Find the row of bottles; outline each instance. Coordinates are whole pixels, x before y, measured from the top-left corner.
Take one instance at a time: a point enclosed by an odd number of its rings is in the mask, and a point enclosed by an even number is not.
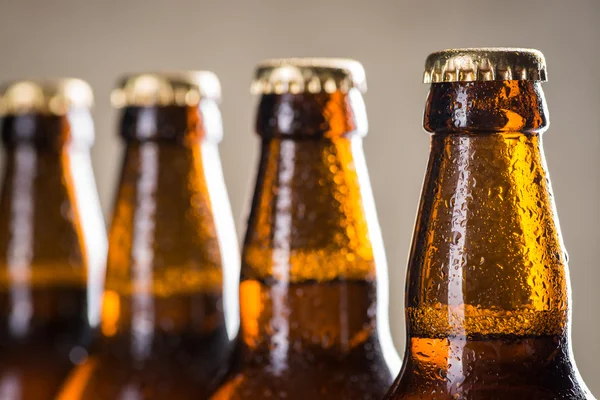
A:
[[[218,78],[210,72],[129,75],[121,80],[111,99],[120,110],[119,134],[126,146],[107,240],[88,153],[93,140],[92,91],[85,82],[74,79],[46,82],[21,81],[7,85],[0,97],[6,166],[0,202],[0,400],[5,400],[308,399],[593,399],[576,370],[570,347],[568,270],[541,144],[541,134],[549,123],[541,82],[546,79],[545,61],[539,51],[518,49],[460,49],[433,53],[426,61],[425,81],[431,84],[423,126],[431,133],[431,151],[409,260],[406,294],[407,343],[403,366],[392,344],[388,319],[387,266],[362,146],[368,127],[364,101],[365,72],[357,61],[334,59],[286,59],[263,62],[258,66],[251,90],[260,96],[256,124],[261,150],[252,203],[240,257],[217,146],[223,135],[219,108],[220,90]]]

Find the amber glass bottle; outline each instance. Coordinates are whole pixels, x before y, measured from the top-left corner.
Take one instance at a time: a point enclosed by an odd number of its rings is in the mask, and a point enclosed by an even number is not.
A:
[[[425,81],[432,83],[424,115],[424,128],[431,133],[431,151],[409,260],[406,297],[407,341],[404,366],[386,399],[592,399],[578,373],[572,357],[569,328],[570,292],[566,258],[542,147],[541,135],[548,125],[548,112],[540,82],[546,79],[545,60],[539,51],[519,49],[459,49],[431,54],[426,63]]]
[[[98,320],[101,276],[106,255],[106,235],[91,165],[90,152],[94,131],[90,110],[93,101],[92,92],[87,83],[77,79],[62,79],[49,81],[18,81],[7,85],[0,95],[2,137],[5,150],[5,169],[0,202],[0,398],[14,400],[37,400],[54,399],[61,383],[73,367],[86,359],[94,327]],[[88,297],[88,278],[91,283]]]
[[[390,338],[387,316],[386,263],[362,148],[362,139],[367,132],[366,114],[361,92],[365,87],[364,69],[357,61],[318,59],[289,59],[265,62],[258,67],[253,88],[261,96],[256,126],[262,145],[255,190],[243,249],[240,291],[241,327],[237,359],[230,377],[214,396],[212,400],[264,399],[380,399],[389,387],[400,363]]]
[[[189,399],[206,399],[218,379],[226,370],[231,336],[235,330],[237,296],[223,290],[225,285],[224,275],[239,271],[239,255],[232,217],[222,175],[217,145],[222,136],[221,119],[217,103],[220,97],[219,82],[214,74],[206,72],[143,74],[126,77],[113,95],[113,102],[122,108],[120,134],[127,144],[109,236],[108,263],[101,319],[101,338],[96,354],[70,376],[59,399],[79,400],[134,399],[138,400]]]

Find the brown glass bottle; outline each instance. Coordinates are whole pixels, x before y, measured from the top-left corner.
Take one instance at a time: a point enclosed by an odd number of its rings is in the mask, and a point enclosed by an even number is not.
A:
[[[219,378],[226,370],[230,346],[229,331],[234,334],[236,327],[227,324],[227,319],[237,320],[236,299],[226,298],[224,274],[238,275],[239,256],[235,232],[222,175],[217,145],[222,135],[220,112],[218,108],[219,84],[215,75],[206,71],[174,74],[144,74],[127,77],[113,95],[114,102],[122,107],[120,134],[127,144],[109,236],[109,249],[101,325],[101,337],[97,353],[75,371],[66,383],[59,399],[74,400],[138,399],[143,400],[172,399],[202,399],[207,397]]]
[[[540,136],[548,125],[548,114],[541,83],[546,76],[543,56],[538,51],[517,49],[464,49],[433,53],[427,61],[426,81],[432,81],[424,117],[424,128],[431,133],[431,151],[408,266],[406,312],[408,338],[403,368],[386,399],[593,399],[578,373],[572,355],[570,341],[570,294],[566,253],[563,245]]]
[[[390,338],[387,318],[386,263],[362,149],[362,138],[367,132],[366,112],[359,88],[364,88],[364,70],[356,61],[292,59],[267,62],[259,66],[253,87],[261,96],[256,125],[262,144],[256,184],[243,251],[240,290],[241,325],[237,358],[231,375],[211,399],[216,400],[261,399],[380,399],[388,388],[400,364]]]
[[[92,170],[89,150],[94,136],[93,123],[89,109],[93,101],[91,88],[84,82],[74,78],[49,81],[19,81],[7,85],[0,96],[3,117],[1,126],[5,157],[5,169],[0,202],[0,398],[14,400],[41,400],[54,398],[62,382],[72,368],[85,360],[98,318],[100,292],[98,284],[86,285],[101,276],[106,255],[106,235]]]

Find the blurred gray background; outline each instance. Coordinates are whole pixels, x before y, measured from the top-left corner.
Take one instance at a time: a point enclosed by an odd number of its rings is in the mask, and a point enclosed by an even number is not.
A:
[[[405,267],[428,151],[428,137],[422,130],[422,115],[427,86],[421,83],[422,67],[427,53],[449,47],[494,46],[534,47],[544,52],[549,66],[549,81],[544,86],[552,120],[544,142],[566,246],[569,251],[573,292],[573,329],[574,349],[580,370],[593,392],[600,395],[598,364],[600,357],[600,271],[598,267],[599,183],[600,128],[596,120],[600,112],[600,6],[599,0],[405,1],[304,0],[207,1],[95,0],[12,1],[0,0],[0,80],[45,76],[73,76],[89,80],[95,91],[97,105],[94,110],[97,137],[93,153],[93,162],[105,215],[109,216],[122,148],[115,132],[117,114],[110,106],[109,95],[117,77],[124,72],[169,69],[210,69],[220,76],[223,88],[222,111],[226,135],[220,147],[225,177],[240,235],[243,231],[246,210],[255,171],[259,141],[252,131],[256,100],[248,93],[254,64],[264,58],[298,56],[332,56],[357,58],[366,67],[369,90],[365,98],[370,122],[370,134],[365,141],[365,150],[386,247],[390,270],[392,328],[397,348],[404,349],[403,298]]]

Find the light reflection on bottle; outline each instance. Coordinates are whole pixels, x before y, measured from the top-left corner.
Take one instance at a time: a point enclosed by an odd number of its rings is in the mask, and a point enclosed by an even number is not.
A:
[[[146,358],[150,354],[153,335],[154,319],[153,288],[153,280],[152,265],[154,256],[153,245],[154,237],[156,205],[155,201],[158,167],[158,144],[151,142],[147,142],[140,145],[140,169],[141,173],[137,183],[138,200],[137,211],[134,221],[134,229],[132,249],[132,278],[133,282],[132,305],[132,332],[133,336],[132,349],[134,356],[139,360]]]
[[[11,307],[9,319],[9,327],[14,337],[22,337],[26,335],[29,328],[33,310],[31,289],[29,283],[31,272],[30,267],[33,254],[34,185],[37,157],[35,147],[28,145],[16,146],[14,153],[14,193],[11,200],[11,216],[10,227],[12,236],[8,246],[7,258],[8,272],[12,283],[10,287],[10,295]]]

